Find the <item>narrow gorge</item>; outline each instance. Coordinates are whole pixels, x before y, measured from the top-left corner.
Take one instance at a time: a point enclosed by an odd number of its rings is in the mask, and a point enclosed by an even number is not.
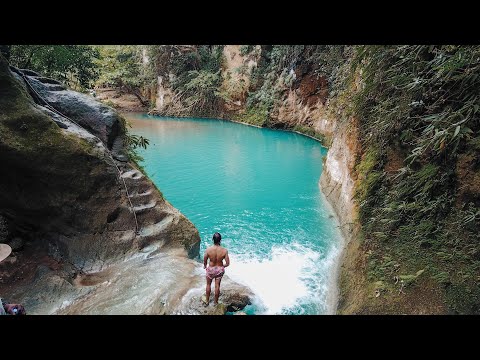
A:
[[[5,174],[0,180],[0,241],[10,243],[15,254],[0,264],[0,295],[20,300],[35,313],[62,314],[97,313],[202,314],[247,311],[260,300],[274,313],[401,314],[480,314],[480,119],[480,47],[449,45],[287,45],[122,45],[89,47],[94,61],[72,78],[71,69],[61,82],[21,68],[29,67],[58,78],[64,73],[43,65],[42,53],[21,45],[7,48],[11,67],[2,59],[0,73],[0,158],[5,162]],[[339,249],[324,267],[330,247],[321,245],[316,255],[302,258],[301,263],[312,261],[304,288],[292,286],[268,288],[232,267],[232,278],[224,282],[221,308],[202,308],[197,300],[204,290],[203,270],[198,260],[212,234],[222,226],[230,230],[225,241],[239,253],[251,248],[250,237],[263,241],[258,253],[271,241],[311,249],[310,245],[294,238],[303,231],[321,244],[335,244]],[[278,169],[289,169],[290,156],[297,181],[268,200],[279,208],[263,206],[252,212],[231,205],[244,200],[264,181],[260,169],[241,177],[255,163],[275,175],[287,182],[292,180]],[[232,186],[209,188],[213,155],[236,160],[229,165],[217,164],[218,173],[231,175]],[[282,130],[306,135],[319,143],[293,139],[294,146],[264,131]],[[228,202],[219,215],[209,202],[185,193],[196,185],[216,203]],[[257,152],[249,132],[223,120],[256,126],[262,144]],[[277,232],[274,224],[289,212],[304,223],[290,229],[284,220],[284,231]],[[282,198],[292,194],[321,204],[283,205]],[[320,306],[303,303],[288,292],[301,293],[305,290]],[[89,82],[81,79],[91,68],[98,72]],[[313,181],[321,192],[302,193]],[[291,255],[285,257],[285,268],[297,264]],[[146,138],[147,143],[132,152],[132,144]],[[228,140],[217,147],[214,135]],[[268,192],[251,195],[260,202]],[[206,215],[224,219],[221,226]],[[244,217],[257,221],[243,227]],[[261,237],[254,224],[264,224]],[[279,159],[268,158],[271,151],[280,154]],[[73,87],[88,94],[67,89],[65,81]],[[238,218],[221,218],[237,211]],[[272,253],[257,262],[265,265]],[[267,270],[281,272],[281,265]],[[255,266],[259,280],[263,270]],[[182,153],[189,145],[194,152]],[[188,170],[180,165],[190,162]]]

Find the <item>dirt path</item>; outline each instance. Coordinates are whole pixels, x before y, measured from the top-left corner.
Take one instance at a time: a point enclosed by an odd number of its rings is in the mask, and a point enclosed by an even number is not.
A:
[[[106,105],[111,106],[120,111],[133,112],[147,112],[149,109],[141,104],[138,98],[131,94],[121,93],[117,89],[111,88],[106,88],[104,89],[96,89],[96,98],[101,101],[105,103]]]

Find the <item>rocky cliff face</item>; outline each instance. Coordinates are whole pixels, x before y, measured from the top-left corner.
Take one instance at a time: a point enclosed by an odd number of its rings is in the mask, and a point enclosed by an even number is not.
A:
[[[278,129],[294,130],[309,135],[321,138],[326,146],[330,145],[337,123],[338,114],[331,111],[329,101],[329,84],[323,70],[319,70],[318,65],[319,59],[306,61],[299,61],[292,65],[284,62],[281,68],[271,72],[254,72],[261,66],[268,68],[272,62],[270,53],[272,46],[251,45],[247,46],[233,45],[224,45],[222,52],[222,58],[220,70],[221,80],[218,92],[222,98],[221,105],[212,116]],[[196,116],[196,109],[190,106],[182,111],[173,112],[168,109],[169,104],[173,107],[183,105],[179,102],[173,104],[173,99],[182,96],[174,91],[168,77],[176,77],[172,72],[168,76],[164,75],[157,78],[157,84],[154,113],[161,115],[168,115],[176,113],[186,116]],[[248,99],[266,83],[271,84],[271,89],[257,96],[262,102],[265,97],[272,97],[273,106],[267,117],[257,111],[258,105],[248,110]],[[189,46],[192,58],[196,58],[200,55],[194,51],[195,46]],[[170,68],[174,67],[175,61],[184,61],[179,59],[175,60],[170,59]]]
[[[188,291],[201,285],[200,264],[193,260],[199,253],[199,235],[193,224],[168,203],[150,180],[126,159],[122,149],[123,121],[115,111],[85,95],[66,89],[62,84],[29,71],[10,70],[5,60],[0,56],[0,160],[4,168],[0,182],[0,201],[1,241],[12,242],[20,237],[25,246],[0,264],[0,292],[3,298],[24,304],[30,314],[80,313],[85,314],[202,312],[187,308],[182,299]],[[233,283],[234,290],[246,294],[244,306],[251,295],[247,289]],[[54,113],[50,105],[68,117]],[[38,95],[49,103],[44,105]],[[27,86],[24,76],[32,86]]]
[[[339,218],[343,233],[347,239],[351,239],[354,226],[356,210],[354,201],[355,181],[354,169],[357,157],[360,151],[358,141],[354,120],[349,123],[340,124],[334,134],[332,144],[327,154],[325,161],[325,165],[321,176],[320,183],[323,191],[334,208],[336,213]]]
[[[364,295],[364,281],[363,274],[357,270],[363,268],[362,261],[359,250],[359,226],[357,216],[358,209],[354,198],[357,175],[355,169],[358,157],[362,154],[358,138],[358,130],[355,119],[350,119],[345,122],[339,122],[333,135],[333,142],[328,151],[320,181],[321,189],[334,209],[338,218],[345,241],[341,260],[339,264],[338,281],[339,285],[337,311],[341,313],[354,313],[357,309],[350,311],[345,311],[346,307],[362,303]],[[358,276],[350,276],[357,272]]]
[[[250,85],[250,78],[253,68],[257,67],[258,57],[256,53],[242,55],[242,53],[239,45],[226,45],[223,50],[224,61],[222,71],[222,82],[221,91],[225,92],[226,96],[226,100],[224,104],[225,112],[232,112],[244,109],[247,96],[248,89]]]

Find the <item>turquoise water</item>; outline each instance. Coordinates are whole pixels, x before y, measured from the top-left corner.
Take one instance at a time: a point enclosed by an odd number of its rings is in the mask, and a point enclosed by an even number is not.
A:
[[[231,264],[225,271],[229,277],[250,287],[256,295],[254,303],[245,310],[252,314],[324,314],[332,311],[330,297],[333,287],[335,266],[340,248],[340,234],[332,211],[321,193],[318,182],[322,171],[322,160],[327,150],[314,140],[295,133],[257,128],[231,122],[208,119],[182,119],[157,117],[140,114],[127,114],[133,133],[147,137],[151,145],[140,153],[144,159],[142,165],[168,201],[190,219],[199,230],[201,238],[201,254],[212,242],[213,232],[222,233],[222,245],[229,249]]]

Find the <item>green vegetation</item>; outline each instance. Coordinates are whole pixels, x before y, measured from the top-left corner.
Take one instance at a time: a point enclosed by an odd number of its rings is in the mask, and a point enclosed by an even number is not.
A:
[[[381,181],[382,172],[374,170],[378,163],[379,155],[378,150],[372,147],[367,150],[364,154],[361,162],[357,165],[356,170],[358,177],[358,183],[355,196],[357,201],[360,205],[360,215],[362,219],[365,219],[367,210],[371,209],[374,205],[375,198],[371,198],[370,194],[374,193]]]
[[[128,131],[126,131],[125,136],[125,144],[129,158],[132,161],[136,163],[139,168],[143,171],[143,167],[140,163],[144,160],[142,156],[139,155],[137,149],[142,148],[146,149],[149,144],[149,140],[141,136],[136,135],[132,134]]]
[[[122,126],[124,130],[124,144],[129,160],[135,163],[139,170],[143,172],[146,175],[144,168],[141,164],[144,160],[142,156],[138,154],[138,149],[141,148],[146,149],[150,143],[148,138],[141,136],[133,134],[128,130],[133,126],[123,117],[121,117],[122,122]]]
[[[36,71],[45,76],[54,78],[63,81],[69,86],[81,90],[89,88],[98,77],[98,72],[95,60],[98,56],[97,50],[91,46],[83,45],[7,45],[9,54],[9,63],[17,67],[30,69]]]
[[[318,140],[324,144],[325,142],[325,136],[322,134],[317,132],[313,129],[309,127],[299,125],[295,125],[292,130],[312,137]]]
[[[232,115],[233,120],[243,122],[254,125],[262,127],[267,126],[269,118],[268,117],[268,112],[266,109],[262,109],[258,107],[252,107],[247,109],[244,113]]]
[[[369,276],[371,281],[383,281],[393,289],[394,285],[393,274],[399,274],[404,283],[411,283],[416,277],[409,276],[421,270],[444,289],[449,309],[459,313],[480,313],[480,222],[480,194],[459,171],[472,175],[479,172],[478,150],[473,150],[480,137],[480,94],[477,90],[480,86],[480,46],[365,46],[356,48],[352,71],[361,70],[364,85],[354,98],[355,112],[359,116],[361,137],[364,154],[356,169],[359,177],[356,197],[360,207],[359,215],[367,248],[371,251],[369,263]],[[394,273],[384,274],[388,263],[398,265]],[[477,154],[461,164],[465,169],[460,169],[460,161],[473,151]],[[470,193],[466,201],[459,201],[460,191]],[[397,157],[398,168],[389,169]],[[393,259],[385,263],[384,258]]]
[[[102,87],[113,87],[123,92],[135,95],[143,105],[148,106],[148,101],[142,94],[141,89],[149,83],[150,78],[144,70],[142,59],[142,52],[140,47],[133,45],[110,45],[108,46],[96,46],[94,47],[98,53],[98,57],[95,62],[100,74],[100,75],[95,85]]]
[[[241,45],[240,48],[240,53],[242,56],[246,56],[248,54],[253,50],[254,46],[255,45]]]
[[[213,45],[165,45],[161,46],[146,46],[146,52],[150,60],[147,66],[149,74],[153,74],[162,76],[165,85],[170,86],[176,95],[171,105],[165,112],[170,115],[183,115],[214,116],[218,114],[223,100],[220,95],[222,54],[223,46]]]
[[[146,149],[149,144],[149,140],[148,139],[143,137],[143,136],[134,135],[134,134],[127,133],[126,139],[126,143],[125,145],[130,148],[134,149],[142,147],[142,148]]]

